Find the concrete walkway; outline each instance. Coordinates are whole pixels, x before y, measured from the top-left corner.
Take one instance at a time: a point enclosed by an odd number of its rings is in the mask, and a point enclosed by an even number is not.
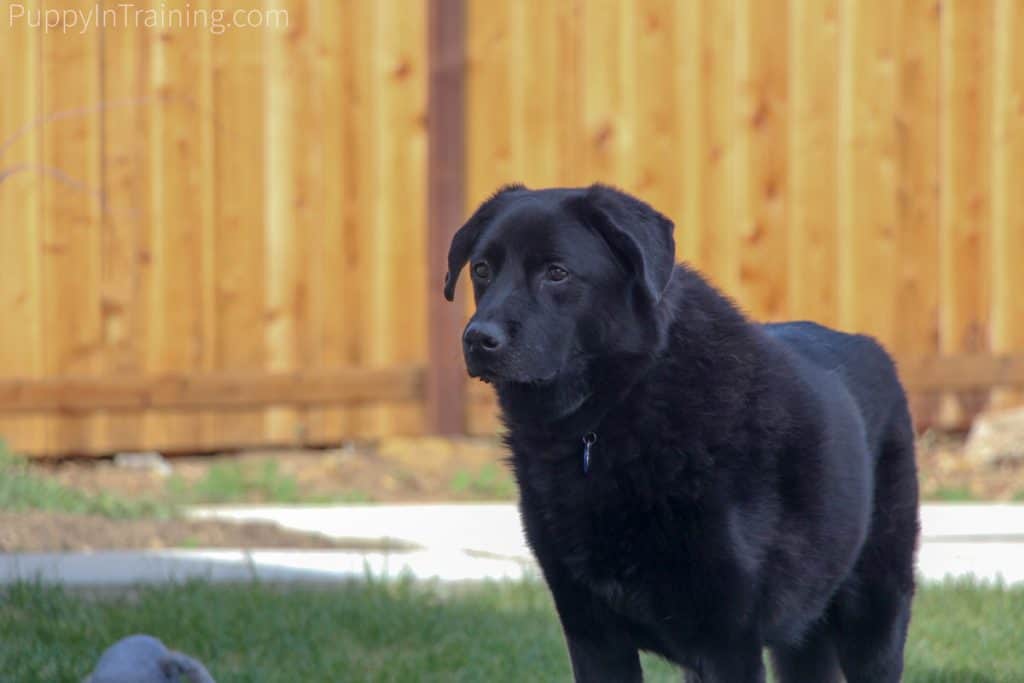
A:
[[[322,583],[367,576],[388,577],[408,576],[446,581],[535,577],[538,572],[522,535],[517,509],[509,504],[461,504],[453,505],[369,505],[313,507],[232,507],[195,509],[195,517],[274,522],[288,529],[318,533],[358,545],[393,543],[399,550],[264,551],[202,550],[33,554],[0,555],[0,583],[24,578],[63,582],[73,585],[117,585],[203,578],[216,581],[260,580]],[[922,538],[918,569],[926,581],[935,581],[952,576],[1024,584],[1024,505],[941,504],[922,507]]]

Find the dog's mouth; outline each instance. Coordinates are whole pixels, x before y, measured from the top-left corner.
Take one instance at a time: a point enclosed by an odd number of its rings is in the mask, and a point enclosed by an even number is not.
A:
[[[558,380],[558,373],[553,373],[549,376],[532,378],[523,378],[512,376],[507,376],[491,371],[486,370],[477,372],[470,371],[470,376],[476,378],[485,383],[497,386],[505,386],[526,389],[532,389],[541,388],[553,385]]]

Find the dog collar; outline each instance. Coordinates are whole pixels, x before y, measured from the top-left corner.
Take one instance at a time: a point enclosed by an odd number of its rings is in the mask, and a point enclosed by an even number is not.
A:
[[[589,472],[590,462],[591,448],[598,438],[595,432],[589,432],[582,437],[582,441],[584,445],[582,462],[583,472],[585,474]]]

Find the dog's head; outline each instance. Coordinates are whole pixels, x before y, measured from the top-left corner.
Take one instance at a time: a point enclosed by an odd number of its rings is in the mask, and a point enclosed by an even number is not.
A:
[[[666,329],[658,307],[674,268],[673,223],[643,202],[610,187],[595,185],[589,188],[532,190],[517,185],[503,188],[481,205],[451,241],[444,293],[452,301],[460,271],[468,264],[477,307],[463,334],[463,349],[469,373],[509,390],[553,390],[561,396],[556,412],[569,413],[594,389],[586,379],[593,363],[653,354],[663,342]]]

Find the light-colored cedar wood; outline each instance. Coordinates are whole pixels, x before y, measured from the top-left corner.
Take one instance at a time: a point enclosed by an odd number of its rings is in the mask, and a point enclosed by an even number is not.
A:
[[[213,373],[218,367],[218,307],[217,287],[218,252],[216,139],[222,132],[217,127],[214,86],[215,73],[214,62],[214,43],[218,35],[206,30],[198,45],[199,74],[193,95],[197,110],[194,122],[194,133],[199,141],[198,167],[194,170],[199,178],[198,182],[199,192],[196,199],[199,203],[202,224],[199,268],[203,285],[199,303],[200,337],[202,341],[199,356],[200,367],[204,373]],[[219,437],[217,415],[209,412],[199,414],[199,432],[203,451],[211,451],[221,445],[216,442]],[[215,0],[202,0],[192,6],[207,10],[216,9]]]
[[[56,378],[30,379],[0,378],[0,410],[7,412],[126,410],[194,411],[223,409],[235,412],[278,404],[295,406],[373,402],[408,402],[421,399],[423,392],[423,368],[416,366],[396,366],[383,369],[350,368],[326,371],[285,373],[247,372],[196,373],[188,371],[147,376],[68,376]],[[198,443],[176,436],[160,443]],[[289,435],[275,437],[275,442],[295,442]],[[65,450],[74,449],[75,444],[69,444]]]
[[[102,98],[103,190],[106,207],[102,215],[101,296],[100,304],[103,341],[103,371],[106,376],[139,375],[145,371],[146,320],[147,302],[143,273],[150,268],[148,231],[150,214],[147,160],[149,156],[147,122],[152,119],[152,111],[165,104],[147,92],[144,84],[148,78],[149,43],[143,30],[130,26],[105,32],[102,41],[104,74]],[[142,413],[122,412],[104,417],[95,450],[106,451],[132,448],[143,441]]]
[[[634,37],[631,51],[635,58],[627,64],[626,80],[632,84],[632,92],[626,96],[636,104],[628,114],[635,122],[630,152],[633,164],[632,177],[627,184],[633,191],[677,223],[683,215],[682,170],[680,166],[683,154],[680,112],[683,94],[674,84],[678,83],[681,65],[676,59],[679,27],[675,14],[681,6],[673,0],[641,0],[630,5],[631,22],[627,25]]]
[[[626,95],[622,64],[625,59],[624,51],[621,9],[623,5],[619,3],[587,3],[584,13],[583,48],[583,76],[585,83],[583,98],[583,129],[584,163],[589,176],[588,181],[616,182],[625,186],[630,180],[627,156],[632,135],[632,121],[627,120],[624,111]],[[525,139],[522,144],[530,144]]]
[[[375,284],[374,276],[377,260],[373,248],[376,231],[376,203],[380,190],[377,184],[376,136],[367,132],[381,129],[379,108],[374,85],[379,76],[376,56],[377,28],[379,3],[356,3],[346,5],[346,19],[341,26],[343,38],[351,47],[344,65],[344,78],[346,115],[342,118],[345,180],[344,248],[345,270],[342,293],[346,300],[343,357],[346,363],[359,366],[370,366],[376,339],[370,334],[372,308],[376,302],[369,296]],[[354,437],[365,437],[379,433],[376,407],[356,407],[351,410],[348,434]]]
[[[511,4],[512,29],[517,37],[516,51],[510,63],[513,87],[511,104],[518,120],[514,128],[516,135],[513,143],[520,149],[516,159],[521,163],[519,180],[532,187],[543,187],[559,184],[558,135],[560,83],[572,80],[572,74],[565,72],[557,62],[557,44],[556,19],[559,1],[526,0]],[[535,30],[542,25],[546,30]]]
[[[265,33],[266,66],[264,91],[266,119],[265,137],[266,239],[266,368],[272,372],[294,371],[306,365],[310,357],[306,342],[308,335],[309,248],[310,226],[318,212],[311,205],[315,173],[311,173],[310,162],[320,143],[306,132],[313,129],[308,120],[313,112],[312,70],[310,62],[312,45],[310,20],[306,0],[278,0],[265,7],[287,12],[288,24],[269,27]],[[302,414],[289,406],[268,410],[265,428],[269,438],[276,440],[294,438],[302,442],[307,433]]]
[[[555,77],[556,104],[550,109],[555,120],[555,149],[556,181],[568,186],[582,186],[590,181],[584,165],[585,153],[583,145],[583,94],[585,90],[583,75],[583,64],[584,16],[588,6],[585,0],[559,0],[555,5],[554,25],[555,39],[554,63],[561,75]]]
[[[705,134],[702,110],[706,81],[701,77],[703,48],[700,38],[703,31],[702,18],[703,2],[676,3],[674,10],[676,29],[674,45],[675,59],[679,65],[673,85],[679,92],[677,100],[679,104],[678,121],[682,157],[677,161],[680,178],[677,185],[682,201],[682,210],[674,217],[676,224],[675,238],[677,258],[698,266],[705,227],[704,212],[704,186],[705,164],[709,147]]]
[[[42,125],[42,164],[45,169],[40,175],[42,193],[41,268],[42,326],[44,365],[47,376],[97,373],[101,369],[102,332],[100,310],[100,281],[102,202],[101,119],[101,34],[95,30],[44,33],[40,38],[41,68],[39,79],[41,113],[51,119]],[[97,433],[97,418],[63,417],[54,420],[49,436],[50,446],[64,450],[88,449]],[[88,10],[93,5],[82,0],[68,5],[70,9]]]
[[[837,194],[838,90],[836,85],[839,51],[839,0],[794,0],[790,4],[790,32],[788,144],[786,151],[788,166],[787,210],[789,221],[787,268],[788,316],[833,325],[838,322],[838,305],[835,275],[837,264]]]
[[[758,319],[778,320],[784,318],[787,312],[787,210],[786,201],[788,185],[787,126],[789,88],[788,49],[789,16],[774,4],[754,1],[738,2],[736,20],[737,46],[735,63],[738,112],[736,139],[740,146],[736,170],[737,214],[736,220],[739,287],[738,294],[748,312]]]
[[[841,9],[842,45],[840,106],[839,197],[840,253],[839,323],[845,329],[891,339],[894,322],[893,292],[895,288],[897,261],[897,176],[898,166],[896,133],[897,67],[900,16],[897,3],[871,4],[846,0]]]
[[[994,68],[995,74],[992,197],[992,286],[990,303],[992,331],[991,348],[995,353],[1008,353],[1024,348],[1024,215],[1024,130],[1024,8],[1012,0],[999,0],[996,7]],[[1023,394],[1019,390],[994,393],[993,400],[999,406],[1019,403]]]
[[[513,113],[511,103],[512,76],[511,49],[519,37],[514,31],[512,16],[513,3],[484,0],[468,0],[466,4],[467,21],[466,40],[466,115],[465,119],[466,169],[466,216],[500,186],[522,180],[520,167],[513,155],[517,152],[513,143]],[[462,281],[456,302],[466,300],[469,290]]]
[[[43,375],[43,337],[41,299],[41,188],[45,178],[39,167],[41,163],[41,130],[32,124],[41,116],[38,99],[40,78],[39,43],[42,34],[22,21],[4,27],[4,38],[0,42],[0,79],[5,93],[0,103],[0,274],[0,320],[7,332],[0,336],[0,377],[19,373],[34,377]],[[47,426],[42,417],[0,418],[0,438],[15,450],[38,447],[43,443]]]
[[[213,111],[216,133],[214,145],[216,281],[210,285],[214,290],[217,325],[215,335],[215,366],[218,371],[241,372],[259,372],[266,367],[265,335],[266,247],[265,183],[264,56],[262,31],[245,28],[227,31],[212,41],[213,81]],[[264,433],[264,412],[252,409],[217,418],[213,426],[221,440],[258,440]],[[229,12],[244,6],[239,2],[230,4]]]
[[[895,325],[889,345],[900,356],[933,356],[939,352],[939,169],[940,159],[939,136],[939,42],[940,8],[937,0],[903,0],[902,5],[901,51],[899,55],[897,140],[899,165],[897,241],[898,269],[894,292]],[[912,396],[912,411],[919,426],[931,425],[937,417],[937,401],[934,395],[919,393]]]
[[[1017,352],[1011,354],[968,353],[946,356],[912,356],[898,362],[901,379],[910,392],[961,391],[986,392],[994,387],[1024,387],[1024,354]]]
[[[208,178],[201,172],[204,155],[200,124],[210,112],[202,110],[199,87],[203,80],[203,42],[209,34],[189,26],[172,24],[147,33],[150,47],[149,82],[157,102],[152,110],[150,135],[148,139],[149,158],[151,253],[151,285],[147,307],[147,372],[156,374],[200,372],[203,366],[204,340],[202,322],[203,298],[208,289],[203,279],[203,247],[207,242],[204,234],[214,227],[205,223],[204,199],[208,198],[202,183]],[[164,411],[149,414],[146,419],[147,437],[165,444],[201,442],[201,422],[195,413]]]
[[[360,96],[353,86],[353,57],[359,50],[358,38],[361,28],[353,7],[337,2],[310,4],[308,33],[312,42],[312,61],[311,130],[321,131],[317,140],[311,140],[308,163],[310,168],[308,195],[312,206],[320,207],[320,214],[310,219],[308,239],[309,300],[309,324],[310,362],[315,371],[335,369],[347,364],[358,365],[358,356],[349,354],[348,338],[358,330],[358,301],[345,287],[353,256],[347,249],[346,232],[355,229],[355,221],[345,219],[358,214],[350,184],[358,181],[358,170],[353,168],[348,158],[352,151],[347,137],[354,129],[353,117],[360,104]],[[349,410],[333,407],[309,408],[307,420],[308,439],[314,443],[339,442],[351,433],[351,419]]]
[[[701,232],[699,253],[691,257],[696,265],[731,297],[739,293],[739,271],[736,250],[737,218],[736,206],[737,198],[736,181],[739,160],[736,139],[738,110],[735,59],[738,48],[735,4],[731,2],[702,4],[702,27],[699,33],[700,55],[701,129],[703,133],[703,184],[701,202],[703,221],[699,228]]]
[[[992,101],[994,1],[984,0],[980,2],[948,3],[941,11],[941,75],[940,108],[942,113],[940,128],[941,159],[940,240],[940,298],[942,309],[940,317],[940,346],[943,354],[982,352],[990,347],[990,317],[992,213]],[[940,418],[960,421],[958,411],[971,413],[984,405],[986,396],[977,392],[959,396],[959,409],[948,400]]]
[[[425,26],[426,16],[424,3],[409,3],[393,0],[376,5],[373,90],[377,111],[375,185],[373,190],[375,229],[372,242],[372,286],[367,293],[370,301],[369,320],[370,359],[372,365],[385,366],[397,363],[424,363],[427,355],[426,304],[427,265],[426,252],[426,184],[423,180],[426,169],[426,81],[427,63]],[[377,417],[379,433],[415,434],[423,429],[423,405],[382,407]]]

